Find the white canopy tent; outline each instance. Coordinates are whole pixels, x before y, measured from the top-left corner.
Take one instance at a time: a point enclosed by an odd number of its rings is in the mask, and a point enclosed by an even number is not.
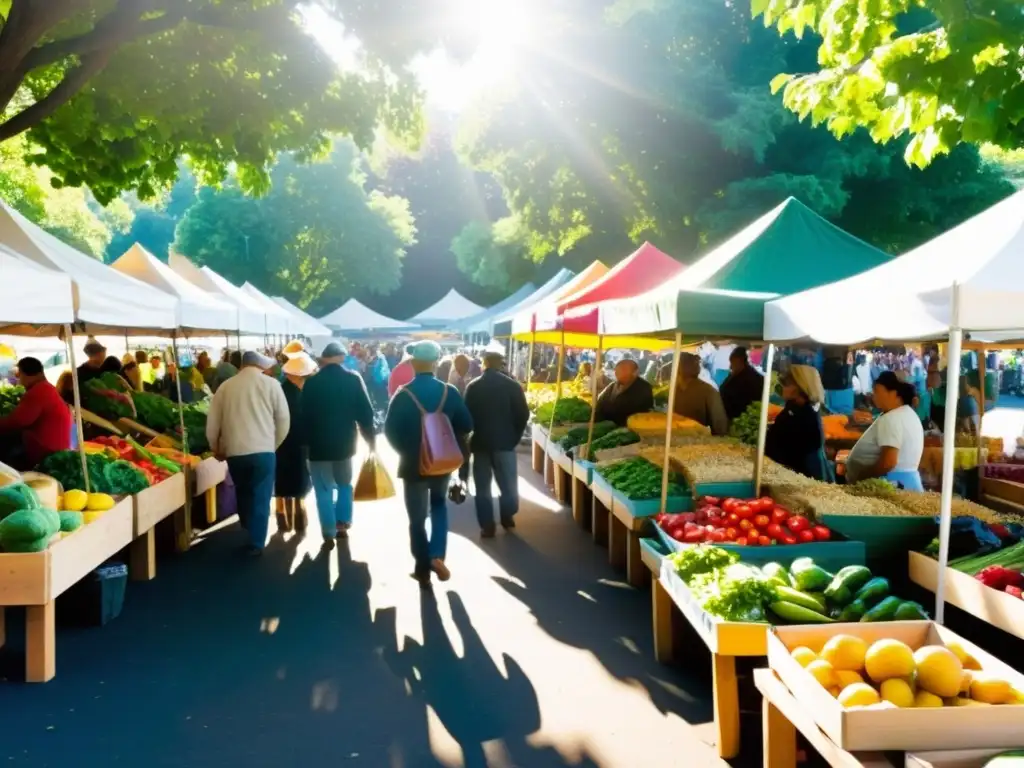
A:
[[[429,324],[433,326],[443,325],[483,312],[484,308],[465,298],[453,288],[446,295],[434,304],[411,318],[410,322],[422,324]]]
[[[308,337],[331,336],[330,329],[302,310],[284,298],[275,296],[271,298],[276,304],[287,312],[294,319],[293,331]]]
[[[537,291],[537,287],[532,283],[526,283],[518,290],[501,301],[489,307],[483,311],[463,318],[452,324],[452,329],[461,333],[473,334],[478,333],[490,333],[493,320],[501,316]]]
[[[958,402],[963,332],[975,333],[974,339],[994,341],[1024,338],[1024,231],[1024,192],[1019,192],[897,259],[853,277],[765,304],[764,335],[766,341],[814,340],[826,344],[851,344],[867,340],[912,341],[948,338],[947,403]],[[940,529],[939,578],[936,593],[936,620],[943,619],[953,483],[953,440],[945,440],[943,451]],[[947,407],[943,434],[954,435],[956,428],[956,407]]]
[[[340,307],[324,317],[320,318],[321,323],[331,329],[343,333],[385,331],[400,331],[418,329],[418,324],[394,319],[383,315],[367,307],[355,299],[351,299]]]
[[[177,273],[139,244],[136,243],[110,266],[120,273],[139,280],[178,299],[177,314],[177,327],[194,331],[223,332],[235,332],[239,331],[237,311],[231,304],[206,292]]]
[[[4,203],[0,201],[0,243],[26,260],[68,276],[73,284],[74,320],[85,327],[80,329],[91,333],[106,329],[113,333],[141,330],[168,330],[177,327],[177,299],[149,285],[111,269],[100,261],[73,248],[31,222]],[[38,328],[41,335],[55,335],[55,328]]]
[[[74,302],[72,281],[67,275],[39,265],[21,257],[7,247],[0,245],[0,326],[7,333],[33,332],[36,326],[52,326],[72,323],[74,319]]]
[[[284,310],[270,298],[250,283],[246,281],[240,289],[253,298],[264,311],[266,323],[266,333],[271,334],[280,334],[285,335],[298,331],[292,327],[294,323],[289,313]]]
[[[197,267],[187,258],[171,251],[168,264],[173,271],[201,289],[232,305],[236,313],[237,318],[235,326],[240,334],[258,334],[262,335],[266,333],[266,322],[264,313],[253,298],[207,267]]]

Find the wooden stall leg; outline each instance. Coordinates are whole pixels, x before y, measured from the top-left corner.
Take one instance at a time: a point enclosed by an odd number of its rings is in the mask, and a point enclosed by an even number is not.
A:
[[[797,762],[797,739],[795,726],[766,698],[763,702],[763,744],[764,768],[796,768]]]
[[[132,542],[129,548],[129,576],[132,581],[146,581],[154,579],[156,575],[156,564],[155,529],[150,529]]]
[[[543,472],[545,484],[550,488],[554,488],[554,477],[556,466],[553,460],[545,454],[543,458]]]
[[[713,700],[714,718],[717,734],[718,755],[724,759],[731,759],[739,753],[740,718],[735,657],[713,654]]]
[[[571,500],[571,477],[560,465],[554,465],[553,469],[555,498],[561,503],[568,505]]]
[[[192,499],[187,493],[185,506],[174,513],[173,520],[175,535],[175,545],[177,553],[182,553],[186,552],[190,549],[192,537]]]
[[[531,464],[534,472],[539,473],[543,472],[544,466],[545,454],[542,445],[536,441],[531,442],[532,447]]]
[[[608,550],[609,564],[618,570],[625,569],[627,560],[627,530],[625,525],[609,512],[608,519]]]
[[[634,531],[628,529],[627,534],[626,569],[628,582],[632,587],[643,588],[650,572],[647,566],[643,563],[640,544],[640,536]]]
[[[217,520],[217,495],[216,486],[215,486],[205,490],[206,512],[206,519],[208,524],[213,525]]]
[[[26,611],[26,682],[47,682],[55,677],[55,602],[51,600],[43,605],[27,606]]]
[[[573,477],[572,502],[573,518],[583,530],[590,530],[591,509],[592,505],[590,490],[582,480]]]
[[[5,629],[5,607],[0,605],[0,649],[4,646],[6,638]]]
[[[608,526],[610,511],[594,495],[592,507],[592,537],[594,542],[602,546],[607,545],[608,539]]]
[[[660,663],[666,664],[672,661],[674,640],[673,635],[672,614],[674,605],[671,597],[658,578],[652,573],[651,578],[654,651],[655,659]]]

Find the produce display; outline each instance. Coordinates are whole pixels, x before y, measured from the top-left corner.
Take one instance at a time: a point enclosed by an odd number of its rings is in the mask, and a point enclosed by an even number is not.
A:
[[[111,372],[107,372],[86,382],[82,388],[81,395],[83,407],[101,417],[114,420],[121,418],[136,418],[137,414],[128,383],[119,375]]]
[[[145,392],[133,392],[131,396],[136,408],[138,421],[143,425],[159,432],[168,432],[177,431],[179,427],[179,419],[176,405],[167,398],[157,394]]]
[[[188,438],[188,452],[198,455],[208,451],[210,447],[206,435],[206,425],[210,400],[206,399],[196,403],[186,404],[183,409],[183,419]]]
[[[950,561],[949,567],[973,577],[988,587],[1020,599],[1024,599],[1024,541],[1018,541],[1010,545],[993,551],[962,556]],[[1008,535],[1006,540],[1013,540]]]
[[[16,385],[12,386],[4,385],[0,385],[0,417],[6,416],[12,412],[20,401],[25,392],[24,386]]]
[[[822,424],[824,435],[827,440],[858,440],[863,434],[863,430],[853,429],[849,428],[850,420],[847,416],[840,414],[830,414],[822,417]],[[869,415],[868,425],[871,423]]]
[[[553,403],[557,396],[558,387],[555,383],[548,384],[530,383],[526,392],[526,397],[529,410],[534,413],[543,405]],[[590,401],[591,393],[582,383],[575,380],[562,382],[562,397],[572,397]]]
[[[150,484],[142,470],[124,459],[113,459],[105,454],[93,453],[85,455],[91,490],[95,492],[117,495],[131,495],[148,488]],[[54,453],[49,456],[39,465],[38,470],[53,477],[62,485],[65,491],[74,489],[85,490],[85,483],[82,471],[80,455],[75,451],[68,450]]]
[[[801,624],[843,622],[877,622],[928,619],[920,604],[890,595],[888,580],[874,576],[868,568],[858,565],[848,566],[833,574],[820,567],[810,558],[798,558],[787,568],[778,563],[769,563],[759,568],[739,562],[738,554],[707,544],[699,544],[669,556],[676,572],[705,612],[727,621]]]
[[[989,463],[984,465],[983,470],[984,477],[1020,483],[1024,483],[1024,464],[1016,463]],[[0,412],[2,412],[2,404],[0,404]]]
[[[568,450],[585,443],[590,433],[590,426],[585,426],[575,427],[571,429],[556,442],[563,451]],[[598,439],[616,429],[615,422],[604,421],[602,422],[596,422],[593,426],[593,439]]]
[[[668,424],[668,414],[661,412],[646,412],[632,415],[627,420],[627,427],[635,432],[652,434],[664,437]],[[698,436],[710,436],[710,429],[696,421],[673,413],[672,420],[672,433],[687,434]]]
[[[925,517],[935,517],[939,515],[941,497],[939,493],[928,491],[916,492],[900,489],[883,479],[869,479],[844,487],[847,494],[861,497],[881,499],[890,502],[901,510],[898,514]],[[968,500],[953,496],[951,511],[952,517],[972,517],[987,523],[995,523],[1008,519],[1014,519],[1011,515],[1000,514],[989,508]]]
[[[597,460],[597,452],[610,449],[639,443],[641,440],[640,436],[628,428],[615,428],[598,439],[593,440],[590,445],[590,451],[588,456],[588,460],[593,461]]]
[[[662,468],[640,457],[634,457],[598,467],[596,471],[615,490],[632,500],[660,499],[662,486]],[[676,473],[670,473],[668,493],[670,497],[684,496],[687,492],[683,478]]]
[[[753,478],[754,466],[753,451],[747,446],[733,442],[721,442],[717,443],[700,443],[683,446],[674,446],[670,452],[670,461],[679,468],[691,486],[704,483],[737,482],[748,482]]]
[[[122,459],[131,463],[143,471],[150,485],[158,483],[174,474],[178,473],[182,470],[181,465],[159,454],[153,453],[129,437],[124,439],[111,436],[103,436],[90,441],[92,445],[101,447],[105,455],[113,459]]]
[[[888,637],[869,644],[862,638],[849,634],[837,634],[829,639],[819,653],[805,646],[792,649],[791,656],[845,708],[934,708],[948,706],[971,706],[1024,704],[1024,693],[1014,688],[1010,682],[994,674],[985,672],[978,661],[958,644],[927,645],[914,650],[904,642]]]
[[[707,496],[699,500],[696,511],[672,514],[660,513],[654,517],[655,522],[674,540],[690,544],[705,542],[726,543],[747,546],[791,545],[831,540],[832,532],[824,525],[816,525],[809,519],[778,505],[769,497],[752,499],[720,498]]]
[[[0,551],[11,553],[31,553],[45,550],[57,534],[69,533],[81,527],[84,521],[82,512],[60,512],[43,507],[31,487],[18,483],[3,487],[3,502],[0,508]]]
[[[758,441],[762,401],[756,401],[749,404],[745,411],[732,421],[729,431],[731,436],[748,445],[756,445]]]
[[[551,423],[558,425],[589,422],[591,411],[590,403],[578,397],[564,397],[558,400],[546,402],[539,406],[534,413],[535,420],[545,427]]]

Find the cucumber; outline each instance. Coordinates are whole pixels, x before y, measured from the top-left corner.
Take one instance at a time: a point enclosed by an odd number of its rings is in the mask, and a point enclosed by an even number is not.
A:
[[[890,588],[888,580],[882,577],[874,577],[865,583],[854,595],[854,599],[861,600],[870,607],[877,603],[887,596]]]
[[[889,596],[867,611],[860,620],[862,622],[879,622],[890,621],[895,618],[895,614],[904,601],[897,597],[893,596]]]
[[[832,581],[833,575],[818,566],[808,557],[795,559],[790,567],[790,573],[792,577],[794,587],[802,591],[816,591],[825,589]]]
[[[833,623],[833,619],[800,605],[786,601],[778,601],[770,604],[770,609],[781,618],[789,622],[799,624]]]
[[[779,601],[798,605],[820,614],[824,614],[824,606],[811,596],[797,590],[784,586],[775,586],[775,594]]]
[[[761,570],[767,579],[786,586],[792,586],[792,579],[787,569],[777,562],[770,562],[762,566]]]
[[[930,618],[924,608],[918,603],[911,601],[904,601],[897,609],[894,614],[894,620],[902,621],[915,620],[927,620]]]
[[[831,603],[842,606],[852,601],[858,590],[872,578],[871,572],[867,567],[854,565],[845,567],[838,571],[824,592],[825,596]]]
[[[838,621],[843,622],[859,622],[868,609],[865,603],[861,600],[855,599],[844,607],[840,612],[838,617]]]

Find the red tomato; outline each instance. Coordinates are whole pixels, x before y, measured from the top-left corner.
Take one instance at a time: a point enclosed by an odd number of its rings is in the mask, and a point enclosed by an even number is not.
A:
[[[687,543],[698,543],[704,540],[704,531],[700,529],[694,529],[685,533],[683,540]]]
[[[761,536],[761,531],[753,527],[751,527],[746,533],[748,540],[752,540],[757,538]]]
[[[734,508],[735,513],[742,519],[748,519],[753,517],[755,513],[749,504],[741,503]]]
[[[703,524],[708,518],[708,516],[704,509],[699,509],[695,514],[695,518],[696,522]]]
[[[771,497],[767,496],[762,496],[759,500],[761,504],[763,511],[769,512],[775,507],[774,501]]]
[[[675,528],[669,532],[670,537],[677,541],[684,542],[686,534],[682,528]]]
[[[747,531],[753,527],[753,525],[751,521],[747,519],[741,519],[739,522],[739,528],[744,531]]]
[[[811,531],[817,541],[829,541],[831,537],[831,531],[826,527],[821,525],[817,525],[812,527]]]
[[[735,540],[735,544],[740,546],[744,546],[748,545],[748,539],[745,537],[739,537]]]
[[[709,524],[705,526],[704,525],[704,530],[709,534],[719,529],[714,525],[710,524]]]
[[[758,544],[761,546],[768,546],[774,543],[768,536],[762,535],[758,537]]]
[[[790,512],[782,507],[774,507],[771,511],[771,517],[773,522],[780,523],[784,522],[788,518],[790,517]]]
[[[757,536],[752,535],[748,535],[747,540],[747,546],[759,546],[759,540]]]
[[[739,532],[737,528],[733,527],[727,527],[724,532],[725,534],[725,538],[730,541],[735,541],[738,537]]]
[[[768,535],[775,539],[781,539],[784,535],[782,527],[777,523],[771,523],[766,526],[765,530]]]
[[[721,506],[721,500],[719,497],[709,496],[704,496],[702,502],[708,505],[717,506],[715,507]]]
[[[731,512],[726,515],[725,520],[728,525],[738,525],[740,521],[739,516],[735,512]]]
[[[726,540],[724,532],[719,530],[717,530],[710,533],[708,537],[709,540],[716,543],[723,542]]]
[[[677,517],[685,522],[694,522],[696,519],[696,514],[691,512],[687,512],[676,515]]]
[[[799,515],[794,515],[786,520],[786,524],[789,529],[795,533],[799,533],[802,531],[807,531],[811,525],[810,521],[806,517]]]
[[[812,531],[808,530],[802,530],[797,533],[797,536],[800,543],[811,543],[815,541],[815,537]]]
[[[654,517],[655,522],[660,525],[666,522],[667,516],[665,513],[659,512]]]
[[[771,523],[770,516],[763,514],[759,514],[752,519],[754,523],[760,530],[765,528]]]
[[[785,545],[794,545],[798,543],[797,537],[792,534],[784,532],[780,539],[781,543]]]
[[[727,498],[722,502],[721,507],[726,513],[730,513],[735,511],[735,508],[739,502],[735,499],[731,498]]]

